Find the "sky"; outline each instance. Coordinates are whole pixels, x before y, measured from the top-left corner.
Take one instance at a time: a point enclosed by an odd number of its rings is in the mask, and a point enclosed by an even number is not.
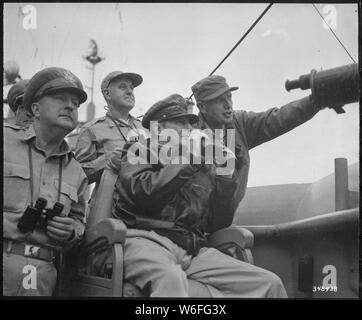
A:
[[[99,84],[110,71],[118,70],[140,73],[145,81],[135,89],[136,105],[131,113],[135,116],[140,116],[155,102],[173,93],[190,96],[192,85],[209,74],[246,31],[268,4],[238,3],[230,4],[214,3],[203,4],[183,3],[174,4],[100,3],[4,3],[4,61],[14,60],[20,65],[20,73],[23,78],[29,78],[42,68],[55,66],[67,68],[79,77],[86,86],[91,85],[91,74],[84,59],[90,39],[94,39],[98,44],[100,56],[106,58],[96,66],[94,100],[96,107],[96,117],[104,116],[104,103]],[[234,109],[261,112],[273,107],[279,107],[310,94],[309,90],[298,90],[287,92],[284,87],[284,81],[298,78],[301,74],[308,74],[312,69],[321,70],[354,63],[327,28],[311,4],[295,4],[274,4],[253,30],[218,70],[216,74],[225,76],[229,85],[239,86],[239,90],[233,92]],[[345,106],[346,114],[337,115],[332,109],[322,110],[310,121],[282,136],[250,151],[251,159],[249,186],[312,182],[334,172],[334,158],[345,157],[351,165],[359,160],[359,105],[355,103]],[[358,4],[316,4],[317,8],[333,26],[336,33],[353,58],[358,62]],[[36,29],[27,29],[22,25],[28,13],[22,13],[22,7],[31,4],[36,10]],[[86,117],[86,103],[79,108],[79,120],[84,121]]]

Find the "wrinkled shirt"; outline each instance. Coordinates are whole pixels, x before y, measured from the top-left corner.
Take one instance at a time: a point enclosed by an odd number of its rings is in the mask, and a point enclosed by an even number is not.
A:
[[[53,208],[54,203],[58,201],[59,169],[59,159],[62,159],[62,173],[60,197],[59,202],[64,205],[62,215],[72,217],[75,221],[74,237],[65,246],[69,248],[80,240],[84,232],[85,224],[85,193],[88,183],[84,172],[65,141],[61,145],[60,152],[47,157],[45,153],[36,146],[36,136],[32,125],[27,129],[11,124],[4,124],[4,177],[3,230],[3,237],[10,239],[54,247],[58,247],[60,243],[50,237],[43,231],[36,229],[32,232],[23,233],[18,230],[17,225],[27,206],[31,204],[29,153],[29,145],[30,143],[32,154],[33,182],[33,206],[40,196],[47,200],[46,208]]]
[[[309,96],[304,98],[291,102],[279,108],[272,108],[264,112],[256,112],[240,110],[234,111],[232,124],[225,129],[235,129],[235,147],[236,163],[234,172],[234,176],[237,176],[237,185],[232,202],[233,202],[234,213],[243,198],[246,190],[250,164],[249,150],[275,138],[293,129],[311,119],[318,111]],[[205,129],[209,127],[204,117],[200,114],[199,128]]]
[[[89,183],[98,182],[105,166],[107,157],[116,147],[123,148],[127,141],[126,139],[132,136],[135,137],[139,135],[139,130],[143,128],[140,121],[130,115],[129,123],[115,119],[119,126],[121,133],[113,121],[107,116],[105,116],[89,122],[84,125],[81,130],[78,138],[75,150],[75,157],[81,164],[88,178]],[[109,111],[107,115],[110,115]]]

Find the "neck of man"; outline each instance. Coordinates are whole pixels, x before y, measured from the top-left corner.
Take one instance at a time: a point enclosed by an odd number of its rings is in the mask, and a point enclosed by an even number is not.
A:
[[[129,117],[129,113],[130,109],[123,107],[117,107],[110,105],[109,104],[109,109],[112,116],[117,119],[121,119],[125,121],[127,121]]]
[[[223,129],[225,128],[225,124],[218,122],[213,121],[203,114],[202,115],[202,116],[204,120],[210,128],[211,129],[214,131],[216,130],[214,129]]]
[[[36,144],[38,148],[44,151],[47,157],[52,156],[50,155],[60,152],[60,147],[67,133],[63,130],[59,130],[59,128],[54,127],[50,128],[42,126],[38,121],[34,121],[33,125],[36,136]]]

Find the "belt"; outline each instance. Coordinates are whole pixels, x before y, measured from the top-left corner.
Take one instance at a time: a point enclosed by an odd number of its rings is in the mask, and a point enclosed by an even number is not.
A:
[[[36,244],[32,244],[24,242],[7,239],[3,239],[3,251],[9,253],[20,255],[31,258],[44,260],[52,263],[55,258],[55,249],[48,247],[40,246]]]
[[[178,231],[174,230],[160,229],[154,229],[154,231],[162,236],[169,238],[172,241],[184,249],[189,254],[193,256],[195,256],[199,253],[200,248],[206,245],[206,240],[203,239],[197,236],[195,233],[184,230]]]

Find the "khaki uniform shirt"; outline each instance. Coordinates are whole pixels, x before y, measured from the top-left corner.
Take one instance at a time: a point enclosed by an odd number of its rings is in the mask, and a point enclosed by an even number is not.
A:
[[[14,240],[23,241],[36,244],[57,247],[59,243],[47,236],[45,232],[36,229],[32,232],[23,233],[18,230],[17,225],[26,208],[31,202],[30,187],[31,179],[29,161],[29,143],[31,147],[33,174],[33,206],[40,196],[47,200],[47,208],[53,208],[54,203],[58,201],[59,169],[59,159],[62,159],[62,173],[60,201],[64,206],[62,215],[72,217],[75,221],[75,233],[73,238],[67,243],[67,247],[79,241],[83,234],[85,226],[85,201],[84,194],[88,184],[86,176],[80,165],[75,159],[66,142],[62,143],[60,152],[47,157],[43,151],[36,146],[36,136],[32,125],[27,129],[11,124],[4,124],[4,180],[3,184],[4,190],[3,219],[3,237]]]
[[[143,128],[140,121],[130,115],[128,124],[123,121],[115,120],[119,126],[119,130],[113,121],[107,116],[105,116],[89,122],[84,125],[81,130],[78,138],[75,150],[75,157],[81,164],[88,178],[89,183],[98,182],[106,164],[106,157],[117,147],[122,148],[127,141],[127,136],[139,136],[139,129]],[[107,115],[110,115],[109,111]]]
[[[227,129],[235,129],[235,154],[237,158],[235,168],[234,175],[237,175],[237,187],[234,193],[233,201],[234,213],[245,194],[248,178],[250,162],[249,150],[263,143],[271,140],[289,131],[302,124],[313,117],[318,111],[308,96],[287,104],[279,108],[272,108],[264,112],[249,112],[242,110],[234,111],[233,122]],[[209,127],[204,118],[200,115],[199,128],[204,129]]]

